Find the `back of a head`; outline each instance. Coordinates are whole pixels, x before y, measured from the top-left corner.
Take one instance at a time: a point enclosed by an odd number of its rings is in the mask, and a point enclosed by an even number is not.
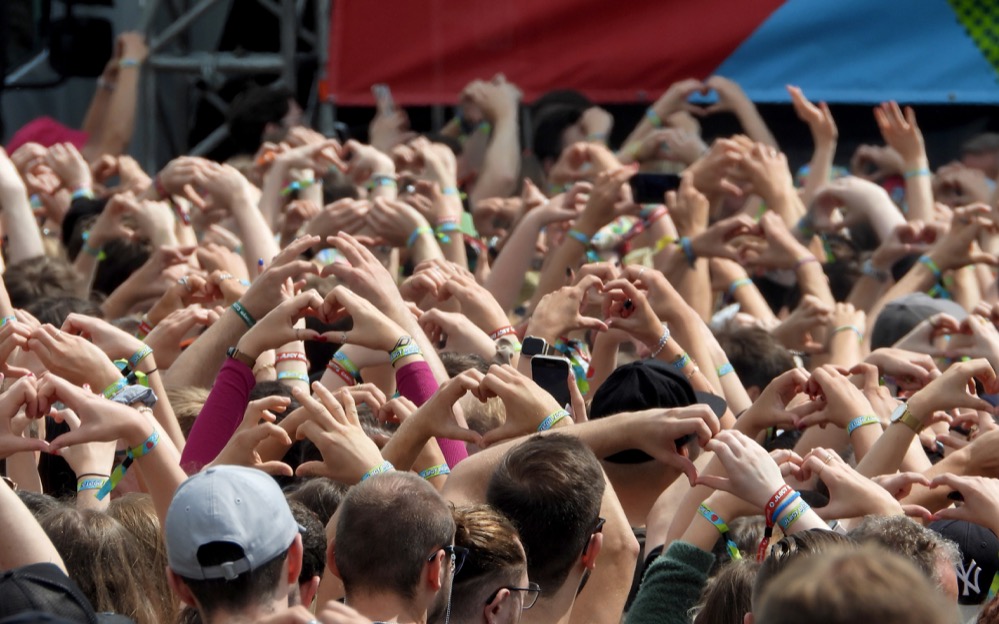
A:
[[[731,328],[720,333],[717,338],[727,357],[746,388],[757,387],[762,391],[773,379],[795,366],[794,360],[790,352],[774,338],[771,333],[760,327],[749,327]]]
[[[61,258],[45,256],[22,261],[9,265],[4,273],[4,282],[14,308],[24,308],[41,299],[51,297],[66,297],[75,296],[80,290],[80,279],[70,263]]]
[[[556,104],[547,107],[535,117],[532,142],[534,152],[540,162],[556,161],[565,147],[563,134],[567,128],[578,122],[582,114],[583,110],[575,106],[563,104]]]
[[[526,575],[527,569],[526,557],[515,527],[498,511],[487,505],[473,505],[454,509],[453,516],[456,524],[455,545],[467,548],[469,552],[464,565],[454,579],[450,604],[451,617],[454,622],[473,622],[481,618],[483,608],[488,598],[499,588],[506,586],[520,586],[522,577]],[[431,622],[443,622],[446,605],[440,604],[430,618]]]
[[[716,575],[709,580],[703,591],[694,620],[692,624],[729,624],[742,621],[743,616],[752,610],[751,599],[753,586],[760,564],[751,559],[732,560],[720,569]]]
[[[237,153],[254,154],[262,142],[265,127],[269,124],[280,124],[290,109],[291,92],[286,89],[261,86],[256,86],[248,89],[235,98],[232,104],[228,117],[228,125],[231,138]]]
[[[136,539],[139,546],[152,564],[150,570],[146,573],[150,580],[156,587],[156,595],[152,597],[161,615],[161,619],[172,621],[176,615],[176,604],[166,576],[167,558],[162,529],[151,495],[143,493],[129,493],[112,500],[107,510],[107,514],[119,522]]]
[[[158,589],[147,573],[153,562],[134,536],[115,519],[104,513],[92,510],[80,510],[67,506],[53,510],[41,518],[40,523],[65,563],[68,574],[78,585],[96,611],[124,614],[142,624],[155,624],[160,618],[152,599]]]
[[[431,485],[413,473],[398,471],[375,476],[350,488],[340,507],[336,530],[335,561],[348,595],[359,590],[389,591],[407,600],[415,597],[423,567],[436,550],[453,543],[455,524],[447,503]]]
[[[940,575],[946,572],[953,581],[953,571],[960,558],[960,552],[955,544],[934,531],[919,524],[905,516],[869,516],[848,534],[859,544],[873,544],[906,558],[912,563],[930,580],[939,587],[943,587],[947,580]]]
[[[508,517],[517,529],[527,554],[529,578],[541,586],[545,596],[550,596],[561,588],[590,538],[597,523],[605,486],[603,471],[593,452],[575,437],[563,435],[532,436],[507,453],[490,479],[487,491],[487,502]]]
[[[757,574],[752,593],[752,601],[754,613],[760,603],[761,598],[773,580],[790,565],[799,560],[842,550],[851,550],[856,548],[856,544],[851,538],[829,530],[811,529],[786,536],[771,546],[770,552],[763,562]]]
[[[302,536],[303,548],[302,568],[298,580],[299,584],[306,582],[317,576],[322,577],[325,567],[325,560],[327,543],[325,531],[325,527],[320,521],[319,517],[303,503],[297,501],[289,500],[289,505],[296,522],[305,529]]]
[[[875,548],[867,548],[854,551],[845,551],[797,560],[777,576],[762,597],[758,610],[753,610],[756,624],[797,624],[803,622],[818,624],[854,624],[858,622],[876,622],[880,624],[949,624],[955,621],[956,613],[932,587],[924,575],[908,561],[890,552]]]
[[[313,477],[295,485],[287,494],[289,502],[294,501],[302,503],[315,514],[325,528],[341,503],[348,490],[347,486],[324,477]]]

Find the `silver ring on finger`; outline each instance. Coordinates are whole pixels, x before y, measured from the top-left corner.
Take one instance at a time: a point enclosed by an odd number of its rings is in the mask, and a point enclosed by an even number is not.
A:
[[[178,279],[177,283],[183,285],[189,292],[192,290],[192,286],[190,284],[188,276],[185,275]]]

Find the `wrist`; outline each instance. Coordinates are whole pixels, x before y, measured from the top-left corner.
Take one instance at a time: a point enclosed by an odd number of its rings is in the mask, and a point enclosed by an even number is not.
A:
[[[553,345],[560,335],[558,331],[553,330],[543,323],[529,322],[524,336],[532,336],[544,339],[549,345]]]
[[[260,354],[267,350],[266,348],[258,344],[254,337],[248,332],[237,342],[236,349],[241,353],[255,360],[259,358]]]

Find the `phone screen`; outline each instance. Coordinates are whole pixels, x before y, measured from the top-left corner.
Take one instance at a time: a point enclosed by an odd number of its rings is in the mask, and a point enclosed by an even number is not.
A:
[[[382,115],[391,115],[394,111],[394,103],[390,88],[386,84],[380,83],[372,86],[371,90],[376,102],[376,106]]]
[[[565,406],[571,403],[571,398],[568,385],[568,378],[570,367],[567,359],[561,357],[537,355],[533,357],[531,363],[533,380],[542,388],[554,397],[560,406]]]
[[[637,173],[629,181],[632,191],[634,203],[643,204],[660,204],[664,202],[664,196],[667,191],[679,189],[680,179],[679,175],[673,174],[643,173]]]

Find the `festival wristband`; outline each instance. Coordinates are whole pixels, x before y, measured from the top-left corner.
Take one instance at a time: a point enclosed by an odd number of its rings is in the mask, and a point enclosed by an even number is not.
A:
[[[102,395],[107,399],[112,400],[119,394],[129,385],[129,381],[127,377],[122,377],[115,381],[102,391]]]
[[[716,371],[718,378],[723,377],[723,376],[734,372],[734,368],[732,364],[728,362],[718,367]]]
[[[803,516],[807,512],[811,509],[809,505],[804,500],[800,500],[797,505],[789,513],[779,520],[779,525],[782,530],[786,534],[791,525]]]
[[[906,181],[907,180],[917,177],[930,176],[932,171],[925,167],[923,168],[911,170],[904,172],[903,177]]]
[[[927,255],[923,255],[918,258],[918,262],[927,267],[933,274],[936,281],[940,281],[942,275],[942,271],[935,261]]]
[[[881,425],[880,421],[875,415],[862,415],[850,421],[847,427],[847,431],[848,435],[852,434],[858,428],[868,425],[876,424]]]
[[[729,535],[729,527],[721,517],[704,504],[701,504],[698,509],[699,514],[717,528],[722,537],[726,542],[726,548],[732,560],[741,560],[741,553],[738,547]]]
[[[78,481],[77,488],[78,493],[91,490],[101,490],[105,484],[109,481],[110,477],[101,477],[99,478],[92,478],[82,479]]]
[[[394,467],[391,463],[387,461],[383,461],[382,463],[366,472],[361,478],[360,481],[362,482],[373,476],[387,472],[393,471]]]
[[[648,107],[645,112],[645,116],[646,118],[654,128],[662,128],[664,124],[663,120],[657,112],[651,107]]]
[[[376,174],[370,178],[368,182],[365,185],[368,190],[373,190],[380,187],[398,188],[396,179],[392,176],[384,174]]]
[[[540,423],[537,429],[538,432],[548,431],[558,422],[569,416],[569,413],[563,409],[559,409],[548,416]]]
[[[685,352],[670,363],[676,370],[681,370],[691,363],[692,361],[689,355]]]
[[[436,238],[442,243],[446,244],[451,242],[451,238],[449,234],[457,232],[460,232],[460,228],[458,224],[453,222],[446,222],[438,225],[434,230]]]
[[[785,484],[778,489],[778,491],[771,497],[764,510],[764,514],[768,524],[772,526],[773,524],[772,518],[773,516],[773,512],[786,497],[794,491],[789,485]]]
[[[279,363],[293,361],[301,362],[308,365],[309,361],[305,353],[297,351],[290,351],[288,352],[278,352],[275,357],[275,363]]]
[[[311,179],[306,179],[302,180],[297,180],[290,183],[280,191],[281,196],[286,197],[301,190],[303,190],[315,185],[321,184],[321,180]]]
[[[71,201],[82,199],[93,200],[95,197],[93,190],[89,187],[79,187],[73,191],[71,195]]]
[[[152,451],[158,444],[160,437],[158,431],[154,429],[151,434],[144,443],[127,451],[125,459],[119,465],[115,467],[107,482],[103,485],[96,495],[97,500],[103,500],[117,485],[123,478],[135,458],[141,457]]]
[[[697,258],[693,250],[692,244],[690,238],[684,236],[679,239],[678,242],[686,258],[687,262],[690,267],[694,267]]]
[[[309,382],[308,374],[300,371],[281,371],[277,373],[277,381],[286,380],[295,380],[307,383]]]
[[[433,235],[434,233],[433,229],[428,225],[421,225],[416,228],[409,236],[406,243],[406,248],[412,248],[421,236],[425,234]]]
[[[515,333],[515,329],[509,325],[493,331],[489,334],[489,338],[494,341],[504,336]]]
[[[446,463],[442,463],[421,471],[418,473],[421,478],[428,480],[440,476],[449,475],[451,471]]]
[[[751,279],[747,277],[736,280],[732,282],[727,291],[727,298],[731,300],[735,297],[735,292],[741,287],[746,285],[750,285],[753,283]]]
[[[340,367],[349,373],[355,381],[360,381],[360,373],[359,369],[342,350],[338,350],[333,356],[331,362],[335,362]]]
[[[8,315],[0,318],[0,327],[2,327],[8,323],[16,322],[16,316],[12,315]]]
[[[390,363],[394,366],[399,360],[412,355],[422,355],[422,352],[418,344],[412,343],[395,349],[390,352]]]
[[[252,328],[256,323],[256,321],[241,302],[237,301],[230,306],[233,311],[241,318],[248,328]]]
[[[864,339],[864,334],[862,329],[856,325],[850,324],[837,327],[831,331],[833,336],[841,332],[846,331],[853,331],[858,337],[858,341],[862,342]]]
[[[146,345],[144,345],[134,353],[128,360],[128,366],[133,371],[137,368],[138,364],[144,359],[153,353],[153,349]]]
[[[800,492],[794,491],[784,499],[778,507],[774,511],[770,518],[770,524],[772,525],[776,523],[778,518],[789,508],[793,502],[801,498]]]
[[[327,365],[327,369],[329,370],[341,378],[347,385],[351,386],[356,385],[358,381],[353,375],[338,364],[332,360]]]

